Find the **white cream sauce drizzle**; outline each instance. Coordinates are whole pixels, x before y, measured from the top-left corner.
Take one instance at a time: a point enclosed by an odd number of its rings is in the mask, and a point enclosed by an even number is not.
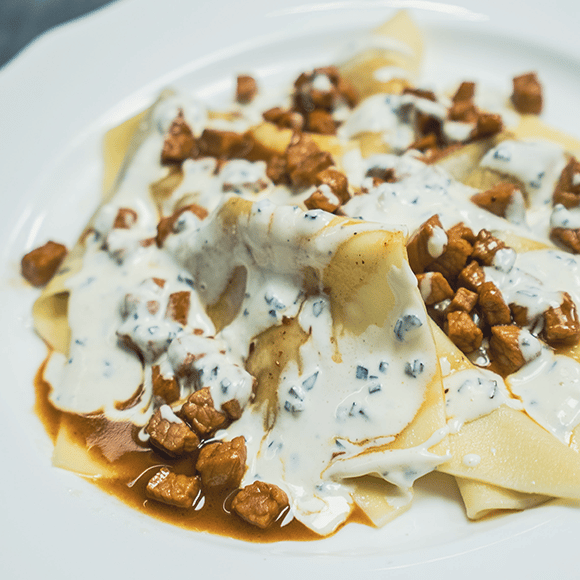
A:
[[[564,443],[569,445],[573,430],[580,422],[580,363],[567,356],[554,354],[551,349],[544,347],[540,354],[515,373],[509,376],[507,380],[508,385],[513,394],[520,398],[526,411],[530,416]]]
[[[451,179],[445,171],[438,167],[426,165],[409,154],[398,156],[388,154],[376,155],[363,159],[357,149],[347,153],[343,159],[343,165],[351,183],[358,186],[364,186],[368,191],[367,195],[354,196],[343,208],[346,214],[352,217],[359,217],[406,228],[408,232],[412,232],[433,215],[438,214],[444,228],[447,229],[461,221],[477,232],[484,227],[491,230],[505,230],[506,226],[513,231],[524,232],[516,226],[507,224],[506,221],[478,207],[468,200],[476,191]],[[374,186],[371,178],[365,178],[366,172],[375,167],[394,169],[398,181]]]
[[[460,371],[444,379],[449,424],[416,448],[392,451],[385,448],[414,417],[437,363],[424,311],[409,268],[391,268],[388,281],[397,297],[389,320],[380,328],[373,324],[358,337],[345,333],[336,338],[343,362],[335,363],[329,339],[333,332],[329,302],[325,294],[304,298],[300,271],[307,265],[320,270],[331,261],[339,245],[355,233],[381,228],[403,228],[410,232],[436,213],[446,229],[460,221],[471,227],[505,230],[506,222],[468,202],[473,190],[450,179],[442,170],[426,165],[411,156],[378,155],[365,160],[354,150],[342,160],[352,185],[369,189],[343,206],[347,215],[384,224],[360,223],[346,228],[329,226],[332,216],[323,212],[306,212],[287,205],[292,196],[287,188],[274,186],[266,176],[264,163],[230,162],[216,175],[215,160],[186,160],[181,184],[160,208],[164,213],[185,200],[205,206],[212,214],[204,222],[186,211],[163,250],[139,245],[139,240],[154,236],[159,216],[148,187],[168,174],[158,163],[164,133],[180,107],[197,136],[208,124],[206,107],[190,99],[175,95],[157,104],[150,130],[127,168],[113,200],[94,220],[96,234],[89,237],[82,270],[69,280],[69,318],[73,338],[68,362],[54,356],[49,365],[53,388],[51,399],[58,408],[83,413],[101,410],[110,418],[145,424],[153,409],[150,364],[157,363],[168,376],[192,353],[204,353],[198,366],[218,405],[235,396],[247,410],[219,437],[245,436],[249,453],[244,485],[258,479],[277,484],[289,494],[293,515],[320,534],[331,533],[352,511],[352,477],[374,472],[400,488],[408,502],[413,481],[448,458],[428,452],[448,431],[488,413],[503,403],[518,407],[499,376],[484,370]],[[580,364],[543,351],[508,381],[512,392],[521,398],[528,413],[564,442],[579,419]],[[253,337],[281,321],[282,317],[295,318],[310,337],[300,350],[301,364],[289,363],[278,386],[278,410],[274,424],[264,431],[263,410],[250,404],[251,377],[242,369]],[[560,292],[566,289],[577,303],[580,278],[576,260],[565,253],[549,252],[537,257],[519,256],[515,266],[505,254],[486,273],[509,299],[532,287],[539,291],[522,302],[533,312],[559,302]],[[366,100],[347,117],[338,134],[344,140],[365,131],[380,132],[395,151],[405,150],[414,138],[407,116],[410,105],[444,120],[445,106],[412,96],[377,95]],[[547,145],[503,143],[483,158],[482,165],[521,178],[533,206],[546,206],[555,180],[566,162],[561,151]],[[144,346],[151,339],[131,327],[122,306],[127,293],[145,299],[152,291],[163,306],[157,314],[138,306],[133,312],[146,333],[154,321],[160,336],[144,366],[134,354],[117,347],[119,332]],[[217,334],[204,308],[217,300],[237,266],[245,267],[248,279],[239,311],[231,324]],[[255,201],[250,215],[239,218],[234,235],[224,229],[218,216],[225,199],[236,195]],[[193,298],[186,326],[162,319],[168,294],[188,290]],[[129,230],[112,230],[113,219],[120,207],[130,207],[138,213],[138,224]],[[365,172],[376,166],[395,169],[398,181],[374,187]],[[140,383],[145,393],[135,407],[121,411],[113,403],[130,398]],[[446,122],[445,130],[452,140],[463,138],[470,125]],[[433,239],[429,253],[441,254],[444,232]],[[508,211],[513,222],[521,221],[521,199]],[[159,291],[146,282],[155,276],[167,281]],[[253,109],[229,126],[247,126]],[[555,377],[560,382],[549,397],[545,392]],[[393,49],[373,36],[370,46]],[[162,406],[163,417],[176,417],[169,406]],[[403,319],[405,340],[400,340],[396,330]],[[182,397],[194,387],[181,382]],[[464,463],[476,466],[476,458],[465,456]]]
[[[480,163],[481,167],[487,168],[515,177],[524,184],[528,204],[527,219],[530,229],[548,239],[552,197],[555,185],[567,162],[566,157],[560,145],[546,141],[523,141],[505,140],[485,154]]]
[[[463,424],[474,420],[490,413],[501,405],[506,404],[517,409],[521,409],[521,404],[510,395],[501,376],[486,369],[475,368],[456,372],[444,377],[443,381],[446,399],[446,411],[450,432],[459,432]]]

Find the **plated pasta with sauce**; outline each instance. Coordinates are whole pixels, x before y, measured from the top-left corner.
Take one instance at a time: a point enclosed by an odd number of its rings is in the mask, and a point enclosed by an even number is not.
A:
[[[216,111],[193,96],[168,89],[149,108],[106,134],[104,198],[73,248],[51,241],[23,256],[22,275],[42,290],[33,307],[35,328],[50,350],[37,376],[39,407],[55,442],[53,464],[87,478],[145,513],[193,529],[254,541],[304,540],[329,536],[351,521],[381,527],[412,506],[415,481],[437,471],[455,479],[469,520],[535,506],[553,499],[580,500],[580,259],[580,142],[542,123],[542,82],[534,72],[516,70],[505,95],[466,78],[450,79],[444,91],[422,86],[423,36],[409,14],[401,11],[353,47],[348,58],[301,72],[279,92],[261,91],[259,80],[241,70],[231,106]]]

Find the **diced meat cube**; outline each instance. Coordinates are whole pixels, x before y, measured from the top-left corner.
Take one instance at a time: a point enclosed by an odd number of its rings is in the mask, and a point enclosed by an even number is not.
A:
[[[196,157],[198,152],[195,138],[191,129],[185,120],[183,111],[180,109],[176,117],[171,124],[165,138],[161,155],[161,164],[167,164],[180,163],[190,157]]]
[[[478,233],[476,241],[473,247],[473,252],[471,257],[477,260],[482,264],[487,266],[491,266],[495,256],[498,251],[506,248],[507,247],[503,241],[491,234],[488,230],[483,229]]]
[[[151,441],[154,445],[172,456],[180,456],[194,451],[199,446],[199,438],[180,418],[176,416],[168,405],[162,405],[154,414],[151,418],[146,428],[146,432],[149,434]]]
[[[379,181],[382,182],[392,183],[397,181],[397,177],[393,168],[385,168],[376,166],[369,169],[366,173],[365,177],[372,177],[376,186],[377,184],[377,180],[381,180]]]
[[[340,96],[348,106],[352,108],[356,106],[359,100],[359,97],[356,88],[348,81],[341,76],[339,76],[336,82],[336,90]]]
[[[120,208],[116,216],[113,224],[113,228],[124,229],[129,229],[137,222],[138,216],[134,210],[130,208]]]
[[[576,158],[571,158],[561,173],[553,194],[553,205],[560,204],[564,205],[567,209],[571,209],[580,205],[580,163]]]
[[[290,185],[290,179],[287,172],[287,162],[285,156],[277,155],[272,155],[267,161],[266,175],[275,185],[285,184]]]
[[[576,306],[571,297],[567,292],[563,292],[563,300],[560,306],[555,308],[550,308],[544,312],[544,327],[542,331],[542,337],[551,347],[570,346],[577,344],[580,339],[580,323],[578,317]]]
[[[306,130],[310,132],[327,135],[332,135],[336,134],[336,124],[331,114],[323,109],[316,109],[308,113],[307,118]]]
[[[191,508],[198,495],[200,490],[200,478],[197,476],[188,476],[181,474],[176,474],[166,467],[161,467],[147,484],[146,491],[147,496],[157,501],[167,504],[183,508]]]
[[[493,282],[489,281],[482,284],[479,290],[479,303],[486,321],[490,326],[501,325],[508,325],[511,321],[511,312],[509,307],[504,300],[501,292]]]
[[[232,503],[232,509],[243,519],[251,524],[263,529],[269,527],[280,515],[285,508],[289,505],[288,498],[284,491],[275,485],[257,481],[241,489],[236,495]]]
[[[479,288],[485,281],[485,273],[482,267],[473,259],[460,273],[457,280],[458,284],[474,292],[478,292]]]
[[[471,123],[477,122],[478,114],[476,107],[472,101],[468,100],[461,100],[453,103],[448,112],[448,118],[453,121],[457,121]]]
[[[475,94],[475,83],[470,81],[462,81],[456,92],[452,98],[452,102],[471,101]]]
[[[232,399],[224,403],[223,403],[221,407],[223,412],[228,416],[230,420],[234,421],[239,419],[242,414],[242,409],[240,404],[237,399]],[[254,377],[254,390],[255,388],[256,380]]]
[[[308,210],[319,209],[327,212],[332,213],[340,207],[340,201],[334,193],[327,187],[320,187],[311,194],[312,195],[303,202]]]
[[[579,254],[580,252],[580,229],[570,229],[557,227],[550,230],[550,238],[557,244],[569,250],[574,253]]]
[[[255,79],[251,76],[247,75],[240,75],[237,77],[236,90],[236,101],[242,104],[247,104],[251,102],[257,94],[258,90],[257,83]]]
[[[234,488],[238,487],[240,483],[246,468],[246,464],[247,452],[244,437],[240,435],[229,442],[220,441],[207,444],[201,448],[196,465],[196,469],[200,473],[203,485],[210,487],[223,487]]]
[[[190,306],[191,292],[187,291],[180,291],[170,294],[165,314],[165,317],[173,320],[185,326],[187,325]]]
[[[159,365],[153,365],[151,369],[152,375],[152,381],[153,395],[160,398],[169,405],[178,400],[180,396],[180,388],[176,377],[172,376],[167,378],[162,375]]]
[[[530,325],[532,321],[529,320],[528,315],[528,308],[514,303],[510,303],[509,305],[513,322],[518,326],[523,327]]]
[[[448,282],[440,272],[428,272],[427,273],[417,274],[418,285],[423,299],[426,305],[430,306],[436,304],[452,297],[454,293]]]
[[[519,345],[520,334],[523,330],[519,327],[514,325],[493,326],[491,330],[492,335],[490,341],[490,355],[492,359],[500,368],[505,375],[515,372],[521,368],[526,362]]]
[[[316,109],[320,109],[330,112],[341,102],[345,103],[350,107],[354,107],[358,101],[358,95],[353,86],[340,75],[338,69],[332,65],[327,67],[317,68],[310,72],[302,73],[294,83],[295,90],[293,96],[293,108],[301,113],[306,114]]]
[[[506,217],[506,212],[518,194],[521,196],[521,192],[517,186],[509,182],[501,181],[490,189],[473,195],[470,199],[474,203],[480,207],[500,217]]]
[[[341,204],[346,203],[350,198],[350,194],[348,190],[348,179],[344,173],[332,167],[328,167],[317,174],[315,178],[315,185],[327,185],[338,198]]]
[[[407,251],[409,263],[414,273],[417,274],[423,273],[428,266],[441,254],[439,251],[434,251],[432,239],[436,241],[446,242],[446,235],[438,215],[434,215],[421,225],[409,240],[407,244]],[[446,243],[438,244],[437,250],[446,248]]]
[[[230,131],[222,131],[214,129],[205,129],[198,141],[200,155],[222,159],[242,158],[246,157],[253,147],[253,143],[247,135]]]
[[[447,318],[445,326],[445,331],[451,340],[462,352],[467,353],[473,352],[481,346],[483,339],[483,332],[466,312],[462,311],[456,311],[447,313]]]
[[[476,126],[471,133],[470,138],[475,140],[490,137],[502,131],[503,127],[503,123],[500,115],[496,114],[478,112]]]
[[[511,97],[512,102],[515,108],[519,113],[526,114],[538,114],[541,112],[543,103],[542,92],[542,87],[535,73],[531,72],[513,78],[513,91]]]
[[[321,150],[309,136],[302,134],[291,142],[286,151],[287,169],[292,184],[299,187],[305,187],[316,184],[316,176],[322,171],[334,164],[330,153]]]
[[[265,121],[276,124],[279,128],[289,128],[295,131],[300,131],[303,129],[305,122],[304,117],[300,112],[289,110],[285,110],[279,107],[274,107],[264,112],[262,115]]]
[[[448,308],[448,312],[459,311],[470,313],[476,305],[478,301],[478,294],[463,287],[459,287]]]
[[[60,266],[67,254],[66,246],[49,240],[46,244],[33,250],[25,255],[21,261],[21,274],[32,285],[38,287],[46,285],[54,275]]]
[[[304,114],[308,114],[311,111],[317,108],[329,111],[332,111],[335,103],[336,93],[332,84],[325,73],[319,69],[309,73],[302,73],[295,82],[295,91],[293,97],[293,105],[295,109]],[[316,82],[316,80],[326,76],[328,80]],[[326,85],[322,88],[315,88],[322,84]]]
[[[425,99],[434,102],[436,102],[437,99],[434,91],[417,88],[411,87],[405,87],[403,90],[403,94],[405,95],[409,94],[419,98]]]
[[[209,387],[204,387],[191,395],[182,407],[180,414],[198,435],[202,437],[207,437],[226,424],[227,419],[226,415],[215,408]]]
[[[454,281],[465,266],[467,260],[473,249],[471,241],[473,238],[473,234],[471,230],[462,224],[458,224],[447,231],[447,236],[448,240],[444,251],[429,267],[430,270],[441,272],[449,281]]]

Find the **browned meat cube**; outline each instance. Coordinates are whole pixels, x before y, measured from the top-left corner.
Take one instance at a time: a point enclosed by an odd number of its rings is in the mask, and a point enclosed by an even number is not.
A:
[[[526,362],[521,351],[519,344],[519,338],[522,331],[518,326],[510,325],[505,326],[494,326],[491,330],[492,335],[490,341],[490,354],[491,358],[500,368],[503,374],[507,375],[515,372],[521,368]]]
[[[542,337],[551,347],[570,346],[577,344],[580,339],[580,324],[575,304],[568,293],[564,291],[562,304],[556,308],[550,308],[544,312],[544,327],[542,331]]]
[[[242,414],[242,410],[239,401],[236,399],[232,399],[224,403],[223,403],[221,407],[223,412],[228,416],[230,420],[234,421],[239,419]],[[253,379],[254,385],[253,389],[254,391],[257,382],[255,378]]]
[[[490,137],[500,132],[503,128],[503,123],[500,115],[496,114],[485,113],[479,112],[477,118],[476,126],[469,137],[472,139],[480,139]]]
[[[425,304],[429,306],[436,304],[452,297],[454,293],[448,282],[440,272],[428,272],[421,274],[417,274],[418,284]]]
[[[308,136],[303,134],[293,139],[286,151],[287,168],[292,184],[299,187],[305,187],[316,184],[316,176],[322,171],[334,164],[330,153],[321,150],[315,142]]]
[[[170,294],[166,310],[165,317],[173,320],[185,326],[187,325],[190,305],[191,292],[187,291],[181,291]]]
[[[461,271],[458,277],[458,284],[475,292],[478,292],[479,288],[485,281],[485,273],[483,269],[476,261],[473,261]]]
[[[407,244],[407,251],[409,263],[414,273],[417,274],[423,273],[425,270],[438,256],[432,253],[438,254],[440,251],[430,252],[431,239],[445,241],[446,235],[438,215],[431,216],[431,217],[419,227],[409,240]],[[438,244],[441,248],[436,248],[437,250],[446,248],[446,244]]]
[[[518,326],[523,327],[528,326],[531,322],[528,317],[528,308],[514,303],[510,303],[509,305],[511,312],[513,322]]]
[[[451,340],[462,352],[467,353],[473,352],[481,346],[483,338],[483,333],[468,314],[463,311],[455,311],[447,314],[447,318],[445,326],[445,331]]]
[[[356,106],[359,101],[359,96],[354,86],[348,81],[341,76],[339,76],[336,83],[336,89],[338,93],[347,104],[351,108]]]
[[[247,452],[244,437],[240,435],[229,442],[214,442],[202,447],[200,451],[196,466],[197,471],[200,473],[203,485],[210,487],[227,487],[234,488],[238,487],[240,483],[246,468],[246,464]]]
[[[146,488],[146,493],[148,497],[157,501],[182,508],[191,508],[199,493],[200,489],[200,478],[197,476],[188,476],[180,474],[176,474],[166,467],[162,467],[157,472],[149,481]]]
[[[419,98],[425,99],[434,102],[437,100],[435,93],[432,91],[418,88],[410,87],[405,87],[403,90],[403,94],[409,94]]]
[[[287,171],[287,162],[285,156],[277,155],[272,155],[267,161],[266,175],[275,185],[284,184],[290,185],[290,180]]]
[[[513,92],[511,96],[512,103],[518,112],[524,114],[538,114],[541,112],[543,103],[542,94],[542,87],[534,72],[530,72],[513,78]]]
[[[458,88],[452,99],[453,102],[470,101],[472,100],[475,94],[475,83],[470,81],[463,81]]]
[[[283,490],[273,484],[257,481],[241,489],[236,495],[232,503],[232,509],[243,519],[251,524],[263,529],[267,528],[279,517],[281,513],[289,504],[287,496]]]
[[[336,124],[331,114],[323,109],[316,109],[308,113],[307,120],[306,130],[315,133],[328,135],[332,135],[336,134]]]
[[[508,325],[511,321],[511,312],[509,307],[504,300],[501,292],[493,282],[484,282],[479,289],[479,299],[478,301],[487,322],[490,326],[501,325]]]
[[[64,245],[51,241],[44,245],[35,249],[28,253],[22,258],[21,265],[21,275],[31,284],[38,287],[46,285],[54,275],[60,266],[67,254],[67,250]]]
[[[567,249],[576,254],[580,253],[580,229],[569,229],[556,227],[558,228],[552,228],[550,232],[550,238],[557,244]]]
[[[472,231],[462,224],[458,224],[447,231],[448,241],[444,251],[429,267],[430,270],[441,272],[450,282],[454,281],[464,267],[473,249],[472,243],[473,235]]]
[[[113,224],[113,228],[124,229],[129,229],[137,222],[138,216],[134,210],[130,208],[120,208],[115,219]]]
[[[338,170],[332,167],[330,167],[319,172],[316,176],[315,181],[315,185],[327,185],[338,198],[342,204],[346,203],[350,198],[350,194],[348,190],[348,180],[345,174]]]
[[[185,120],[183,112],[181,108],[170,126],[165,138],[161,155],[161,163],[165,164],[180,163],[190,157],[196,157],[198,152],[195,138],[191,129]]]
[[[301,131],[303,128],[305,123],[304,116],[297,111],[285,110],[279,107],[275,107],[265,111],[262,115],[264,120],[275,124],[281,128],[289,128],[295,131]]]
[[[478,118],[478,114],[475,104],[470,100],[460,100],[453,103],[448,112],[448,118],[453,121],[458,121],[470,123],[476,122]]]
[[[167,404],[171,404],[179,399],[180,395],[180,388],[177,379],[173,376],[166,378],[161,374],[159,365],[155,365],[151,367],[152,375],[152,387],[154,396],[158,397],[165,401]]]
[[[495,256],[498,251],[507,247],[503,241],[491,234],[488,230],[482,229],[478,234],[473,249],[472,257],[484,265],[488,266],[492,265]]]
[[[227,418],[225,414],[215,409],[214,403],[211,395],[209,387],[204,387],[191,395],[182,407],[180,414],[198,435],[203,437],[207,437],[223,426],[226,422]]]
[[[398,179],[394,169],[392,168],[372,167],[367,171],[365,177],[373,177],[373,182],[375,186],[382,182],[395,183]]]
[[[200,155],[222,159],[243,158],[249,153],[253,146],[251,140],[244,134],[238,133],[231,131],[223,131],[212,129],[205,129],[198,141]]]
[[[180,418],[176,416],[168,405],[162,405],[154,414],[151,418],[146,428],[146,432],[149,434],[151,441],[154,445],[172,456],[180,456],[194,451],[199,446],[199,438]]]
[[[460,286],[448,307],[448,312],[459,311],[463,311],[467,313],[470,313],[478,302],[478,294]]]
[[[554,191],[553,196],[553,205],[560,204],[564,205],[567,209],[571,209],[580,205],[580,163],[576,158],[571,158],[562,172]]]
[[[240,75],[237,77],[236,90],[236,101],[242,104],[247,104],[251,102],[257,94],[258,90],[257,84],[255,79],[251,76],[247,75]]]
[[[311,194],[312,195],[303,202],[308,210],[319,209],[331,213],[332,213],[340,207],[340,203],[337,197],[330,191],[325,192],[321,189],[317,189]]]
[[[470,199],[474,203],[480,207],[492,213],[501,217],[506,217],[506,212],[508,208],[513,201],[516,194],[521,191],[513,184],[504,181],[500,182],[490,189],[473,195]]]
[[[315,109],[322,109],[330,112],[342,100],[350,107],[355,106],[358,100],[357,92],[350,83],[341,77],[336,67],[328,66],[315,69],[310,72],[302,73],[294,83],[295,89],[293,97],[293,105],[295,109],[303,113],[307,113]],[[321,83],[317,81],[325,76],[327,78]]]

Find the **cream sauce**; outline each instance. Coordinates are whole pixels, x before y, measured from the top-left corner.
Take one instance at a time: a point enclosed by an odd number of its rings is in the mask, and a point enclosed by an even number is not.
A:
[[[263,480],[280,486],[290,497],[292,516],[320,535],[329,534],[348,518],[355,506],[353,477],[374,473],[399,488],[403,503],[410,501],[412,482],[450,458],[431,453],[429,449],[464,423],[484,416],[503,404],[521,408],[498,375],[482,369],[456,372],[445,377],[447,426],[436,429],[425,442],[405,450],[388,447],[415,418],[438,371],[435,348],[416,280],[406,262],[390,264],[381,281],[385,306],[362,298],[337,304],[337,299],[323,283],[324,273],[336,263],[342,250],[359,235],[401,231],[410,233],[435,213],[446,229],[461,221],[474,229],[523,231],[469,202],[474,190],[451,179],[441,168],[425,165],[414,151],[401,156],[377,155],[364,159],[356,149],[341,160],[351,185],[368,193],[353,197],[342,209],[353,220],[340,220],[320,210],[305,212],[294,204],[308,192],[295,196],[286,186],[275,186],[266,175],[265,163],[234,160],[218,165],[214,159],[187,160],[177,176],[158,164],[164,133],[180,107],[197,136],[206,126],[247,127],[254,110],[250,107],[231,121],[209,122],[206,107],[188,98],[172,95],[158,102],[141,143],[124,169],[113,200],[99,211],[92,223],[81,270],[67,281],[72,339],[69,357],[54,354],[44,375],[52,384],[51,402],[60,409],[79,414],[101,412],[110,420],[127,420],[142,428],[156,408],[150,367],[160,365],[163,376],[179,376],[181,401],[199,387],[208,386],[217,408],[235,398],[245,410],[241,418],[216,436],[227,440],[243,434],[248,448],[248,467],[242,484]],[[526,412],[565,443],[580,420],[580,364],[529,343],[520,345],[528,363],[507,381],[512,393],[521,399]],[[498,286],[507,302],[526,306],[531,318],[560,303],[563,290],[579,303],[580,273],[576,259],[555,250],[518,255],[502,250],[484,274]],[[345,119],[338,134],[345,141],[363,132],[378,132],[395,153],[403,151],[413,142],[412,116],[418,110],[445,121],[447,105],[416,97],[380,94],[367,99]],[[528,202],[544,211],[565,158],[560,149],[545,144],[504,142],[485,156],[480,166],[515,176],[525,184]],[[289,323],[298,325],[303,338],[296,355],[284,364],[267,405],[246,366],[256,339]],[[210,210],[204,221],[190,212],[183,213],[162,248],[140,242],[155,237],[159,217],[193,201]],[[230,321],[218,331],[207,311],[219,301],[241,270],[246,277]],[[191,296],[186,321],[176,321],[166,314],[171,295],[180,292]],[[119,208],[133,208],[139,219],[131,229],[112,228]],[[462,141],[473,127],[466,123],[444,122],[444,131],[452,141]],[[366,172],[377,167],[394,170],[398,181],[374,185]],[[429,242],[429,253],[435,258],[442,253],[448,237],[438,227]],[[508,212],[510,221],[523,225],[523,197],[516,198]],[[158,192],[154,186],[174,177],[178,184],[166,195]],[[128,400],[141,385],[143,393],[133,406],[121,409],[117,403]],[[313,81],[314,88],[328,90],[328,77],[319,74]],[[371,36],[370,46],[393,49],[392,43]],[[163,418],[180,421],[169,405],[160,406]],[[369,324],[360,324],[377,307],[383,313]],[[188,364],[195,372],[195,381],[179,372]],[[477,466],[477,456],[464,456],[465,465]],[[561,221],[564,214],[556,207],[551,219]],[[431,292],[428,280],[420,287],[423,296]],[[398,72],[379,69],[378,79]],[[240,198],[254,203],[239,207]],[[126,340],[140,352],[125,348]]]

